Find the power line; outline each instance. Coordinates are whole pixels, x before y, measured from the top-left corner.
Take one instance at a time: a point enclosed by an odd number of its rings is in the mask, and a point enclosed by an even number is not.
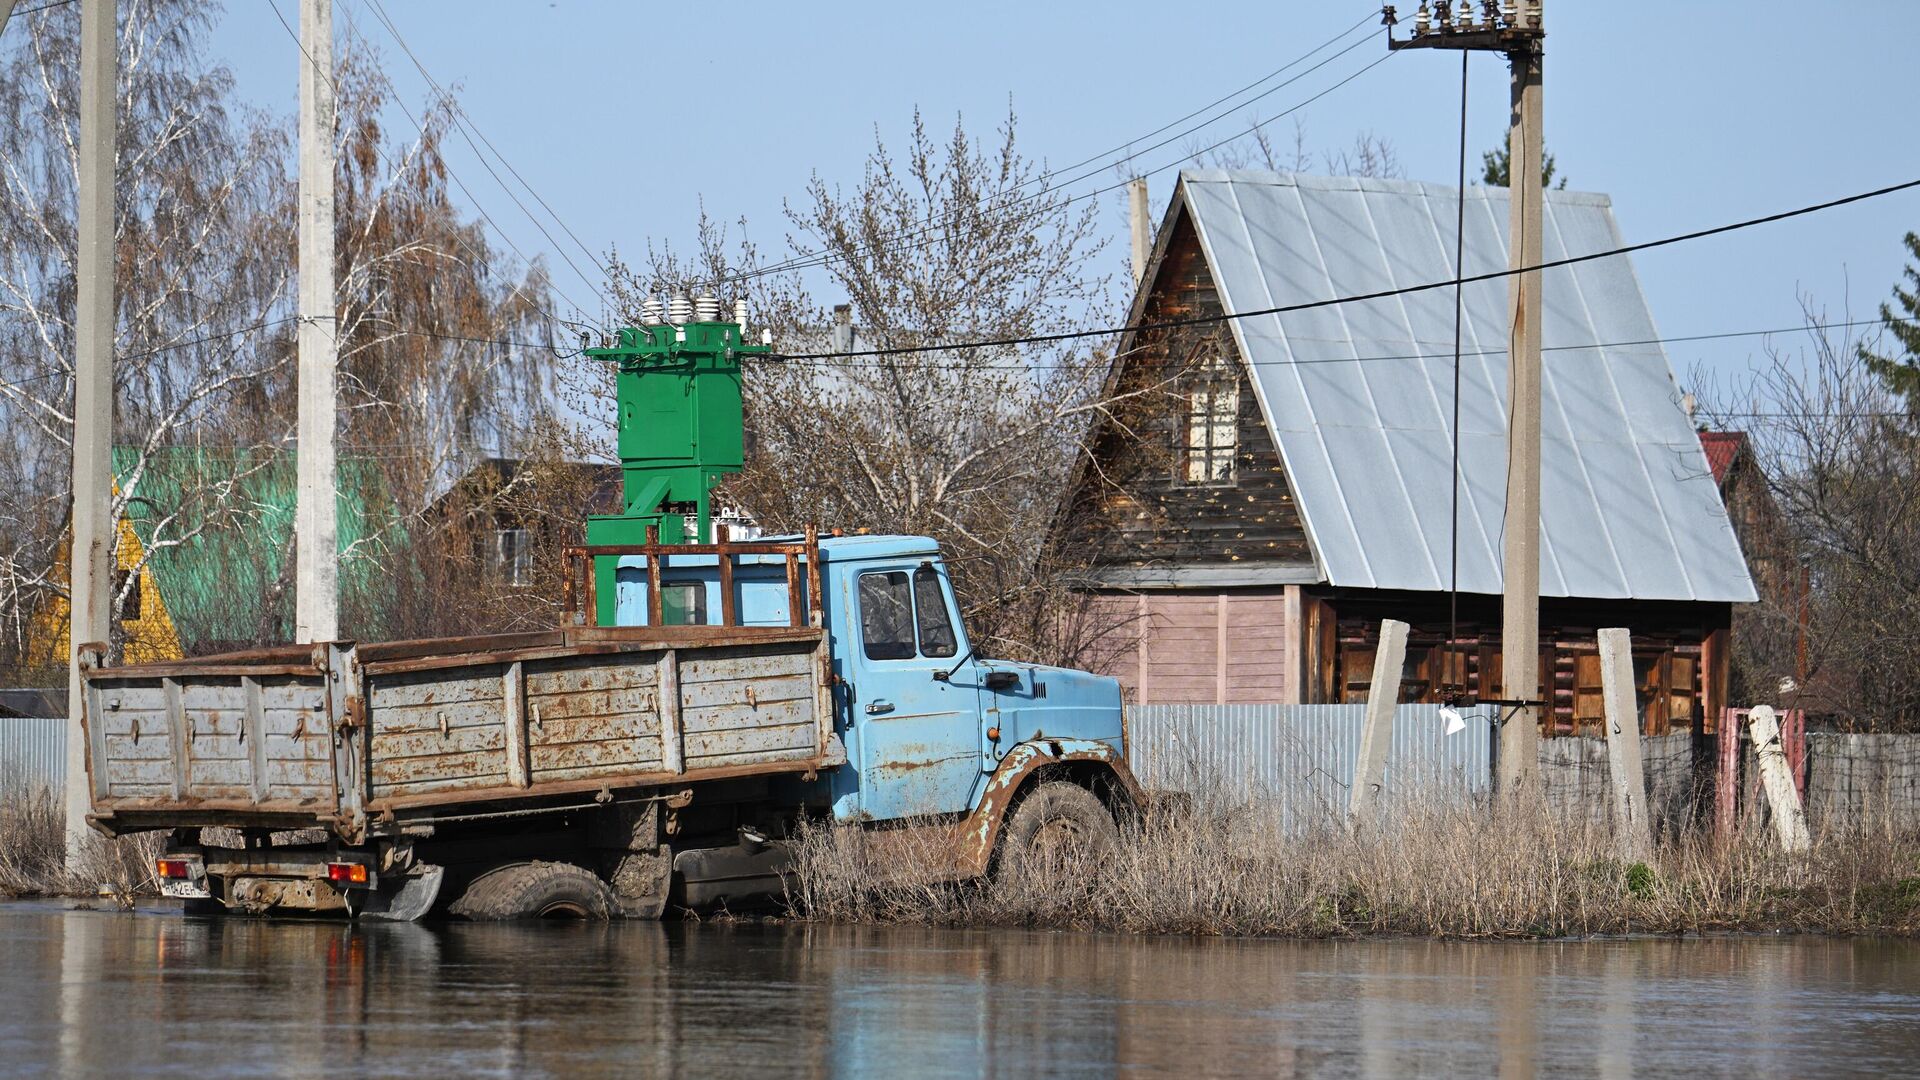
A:
[[[1546,347],[1545,352],[1592,350],[1681,343],[1882,325],[1882,319],[1870,319],[1797,326],[1744,330]],[[548,350],[561,360],[580,356],[579,350],[562,350],[552,344],[505,337],[481,337],[410,328],[382,327],[378,332],[401,337],[419,337],[465,343]],[[297,316],[286,316],[134,352],[116,354],[115,361],[136,360],[297,321]],[[1278,367],[1445,358],[1436,353],[1406,353],[1359,356],[1303,358],[1280,361],[1247,361],[1251,367]],[[1065,364],[1017,363],[990,365],[952,363],[935,365],[974,370],[1026,371],[1061,366]],[[7,388],[71,374],[63,370],[54,370],[0,385]],[[1473,357],[1505,355],[1505,349],[1483,349],[1460,354]],[[775,356],[774,360],[800,360],[833,359],[837,357]],[[838,364],[834,366],[882,366],[882,360],[858,364]]]
[[[66,5],[75,1],[73,0],[51,0],[53,1],[31,8],[19,9],[13,12],[11,16],[16,17],[35,13]]]
[[[1370,13],[1345,30],[1277,69],[1247,85],[1149,133],[1061,168],[1049,170],[1016,184],[1008,193],[1000,193],[1001,200],[1029,185],[1044,181],[1123,151],[1131,158],[1146,151],[1133,149],[1133,144],[1143,139],[1155,136],[1178,124],[1182,123],[1283,73],[1344,38],[1360,27],[1373,21],[1374,13]],[[805,260],[832,257],[823,249],[807,252],[801,252],[778,264],[749,271],[727,281],[740,280],[747,276],[761,276],[790,268],[798,268]],[[905,237],[914,237],[925,235],[925,228],[916,231],[902,230],[882,239],[887,242]],[[930,214],[922,221],[923,226],[932,227],[935,222],[934,216]],[[878,241],[868,250],[878,250],[887,245]],[[1203,123],[1199,128],[1215,122],[1222,117],[1216,116]]]
[[[1730,339],[1843,328],[1882,325],[1881,319],[1871,319],[1762,329],[1732,331],[1543,347],[1542,352],[1583,351]],[[1437,344],[1434,352],[1296,358],[1284,360],[1246,360],[1247,366],[1276,368],[1406,360],[1437,360],[1449,358],[1454,354]],[[932,366],[984,370],[1030,371],[1078,365],[1077,361],[1046,363],[1036,361],[1031,363],[979,364],[935,362]],[[1462,350],[1460,357],[1505,356],[1507,349]],[[748,357],[753,360],[821,362],[813,356]],[[886,366],[886,360],[866,360],[837,364],[833,366]]]
[[[836,352],[779,355],[778,360],[805,360],[888,356],[1040,344],[1125,333],[1224,323],[1242,319],[1295,312],[1390,298],[1467,284],[1498,280],[1683,243],[1803,216],[1919,187],[1920,178],[1791,210],[1616,248],[1519,267],[1370,292],[1233,313],[1212,314],[1124,326],[980,340],[950,344],[890,347]]]
[[[1813,411],[1732,411],[1702,410],[1702,414],[1709,419],[1897,419],[1920,420],[1920,416],[1908,410]]]
[[[1395,56],[1391,51],[1376,60],[1343,79],[1319,92],[1296,106],[1280,113],[1276,113],[1243,131],[1237,135],[1229,136],[1229,138],[1222,138],[1217,142],[1213,142],[1212,146],[1205,146],[1193,154],[1169,161],[1156,169],[1149,169],[1143,173],[1140,173],[1140,177],[1153,177],[1159,173],[1164,173],[1169,169],[1174,169],[1199,154],[1208,154],[1235,140],[1260,130],[1262,127],[1298,111],[1303,110],[1318,100],[1320,100],[1341,86],[1345,86],[1366,73],[1378,67]],[[777,273],[782,269],[810,269],[810,267],[823,267],[835,259],[844,257],[837,254],[829,254],[817,259],[811,259],[802,263],[794,263],[790,265],[771,267],[767,269],[756,269],[756,271],[748,271],[739,275],[734,275],[728,279],[724,279],[724,281],[743,281],[771,273]],[[1132,183],[1131,179],[1117,183],[1107,184],[1101,188],[1095,188],[1089,192],[1084,192],[1075,196],[1070,196],[1058,204],[1055,209],[1065,209],[1079,202],[1086,202],[1092,198],[1097,198],[1103,194],[1107,194]],[[907,244],[901,248],[891,248],[891,246],[875,246],[871,248],[872,252],[877,252],[877,250],[904,250],[904,252],[918,252],[918,250],[923,250],[941,242],[941,236],[932,236],[920,244]],[[1046,192],[1036,192],[1032,196],[1028,196],[1023,200],[1016,201],[1016,206],[1022,202],[1032,202],[1038,198],[1042,198]]]
[[[530,265],[533,261],[503,228],[499,226],[491,214],[472,192],[451,165],[443,157],[441,161],[448,175],[474,208],[499,237],[525,262]],[[427,133],[425,123],[414,115],[401,96],[396,93],[393,97],[393,102],[416,128],[424,139]],[[562,290],[548,282],[550,286],[568,303],[578,310],[585,310],[580,304]],[[360,35],[350,16],[346,19],[349,31],[360,37],[363,43],[367,43],[363,35]],[[555,321],[566,322],[555,317]],[[268,0],[271,4],[275,0]],[[593,287],[589,281],[589,287]],[[602,295],[603,304],[605,299]]]
[[[287,323],[297,321],[297,317],[289,316],[252,324],[224,331],[219,331],[145,350],[127,353],[116,353],[113,358],[115,362],[140,359],[213,341],[220,340]],[[57,369],[6,383],[0,383],[0,389],[13,388],[52,378],[71,376],[71,371]]]
[[[403,37],[379,0],[368,0],[369,8],[403,50],[422,76],[447,104],[454,115],[455,125],[482,164],[501,187],[556,250],[571,269],[591,286],[591,282],[542,223],[518,198],[488,163],[473,140],[476,135],[592,262],[610,278],[613,271],[598,259],[480,130],[462,104],[431,75]]]
[[[115,361],[141,359],[176,350],[274,327],[299,320],[299,316],[286,316],[224,331],[219,331],[141,351],[115,355]]]
[[[1133,144],[1143,139],[1151,138],[1165,131],[1248,91],[1304,62],[1314,55],[1340,41],[1361,27],[1373,23],[1377,13],[1371,11],[1350,27],[1265,76],[1203,106],[1144,135],[1060,169],[1044,173],[1017,186],[1025,186],[1063,172],[1071,171],[1093,162],[1124,151],[1128,159],[1158,147],[1135,150]],[[1233,109],[1244,108],[1294,80],[1289,80],[1249,101],[1234,105]],[[1224,113],[1182,133],[1186,134],[1224,118]]]
[[[115,362],[141,359],[298,321],[299,316],[286,316],[133,352],[116,353]],[[382,328],[379,332],[402,337],[422,337],[440,340],[547,350],[560,359],[568,359],[578,355],[578,350],[562,351],[551,344],[500,337],[482,337],[416,329]],[[53,370],[6,383],[0,383],[0,389],[22,386],[45,379],[69,376],[71,372],[64,370]]]
[[[1080,182],[1105,170],[1108,166],[1104,164],[1098,169],[1051,184],[1030,195],[1014,196],[1015,191],[1073,170],[1107,154],[1102,154],[1063,168],[1048,171],[1022,181],[988,201],[987,208],[999,209],[1015,207],[1041,198],[1059,188]],[[798,254],[778,263],[748,271],[725,278],[723,282],[736,282],[775,273],[824,265],[836,258],[845,258],[840,254],[822,249]],[[924,237],[943,228],[964,215],[954,214],[938,221],[930,214],[919,229],[899,231],[856,249],[853,254],[867,254],[891,248],[896,240]],[[1235,106],[1241,108],[1263,99],[1309,75],[1367,43],[1369,39],[1363,38],[1305,71],[1266,90],[1254,98]],[[1135,150],[1130,142],[1107,152],[1112,153],[1125,149],[1129,160],[1142,154],[1149,153],[1217,122],[1227,114],[1222,113],[1146,147]],[[1349,35],[1361,25],[1371,22],[1375,16],[1370,14],[1358,23],[1240,91],[1228,96],[1233,97],[1282,73]],[[1306,102],[1261,121],[1244,130],[1201,151],[1205,153],[1245,136],[1323,96],[1325,91]],[[1125,185],[1126,180],[1064,201],[1061,207],[1103,194]],[[1141,137],[1147,139],[1210,108],[1227,98],[1223,98]],[[1171,166],[1163,166],[1142,175],[1152,175]],[[1335,87],[1351,80],[1352,76]]]
[[[1463,288],[1458,282],[1454,286],[1451,443],[1449,549],[1450,565],[1449,588],[1449,646],[1458,641],[1458,588],[1461,432],[1461,392],[1463,301]],[[1460,101],[1454,259],[1456,273],[1464,264],[1464,218],[1468,107],[1468,52],[1463,50],[1461,56]]]

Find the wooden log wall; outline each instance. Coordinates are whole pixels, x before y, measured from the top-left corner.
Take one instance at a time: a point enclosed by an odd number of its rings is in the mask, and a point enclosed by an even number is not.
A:
[[[1220,323],[1144,332],[1135,337],[1116,386],[1118,422],[1110,422],[1093,441],[1097,468],[1086,468],[1061,539],[1087,555],[1096,566],[1144,568],[1197,563],[1213,565],[1238,563],[1313,565],[1306,534],[1275,443],[1267,429],[1254,389],[1227,325]],[[1209,362],[1225,356],[1238,383],[1237,451],[1232,482],[1206,485],[1185,483],[1186,391]],[[1181,214],[1150,286],[1141,320],[1148,323],[1221,313],[1222,305],[1192,224]]]

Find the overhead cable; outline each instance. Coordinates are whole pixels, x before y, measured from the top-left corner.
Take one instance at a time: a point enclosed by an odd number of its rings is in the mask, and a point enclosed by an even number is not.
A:
[[[885,347],[872,349],[800,354],[779,354],[773,358],[788,360],[810,360],[890,356],[1040,344],[1154,330],[1225,323],[1244,319],[1372,301],[1533,273],[1674,245],[1799,217],[1920,187],[1919,178],[1811,205],[1644,242],[1530,265],[1327,299],[1307,301],[1240,312],[1202,315],[1129,325],[942,344]]]
[[[1097,169],[1046,186],[1030,195],[1018,196],[1013,194],[1031,185],[1077,169],[1097,159],[1124,150],[1127,160],[1153,151],[1215,123],[1227,114],[1221,113],[1144,148],[1134,148],[1131,142],[1069,166],[1041,173],[989,198],[985,203],[986,208],[1008,209],[1041,199],[1060,188],[1089,178],[1110,167],[1105,162]],[[746,271],[722,279],[723,282],[736,282],[775,273],[824,265],[836,259],[846,259],[847,253],[816,250],[801,253],[775,264]],[[938,222],[932,214],[924,219],[921,228],[899,231],[857,248],[852,254],[863,254],[896,248],[894,241],[917,239],[939,231],[963,215],[953,214]],[[1290,69],[1352,33],[1354,29],[1373,21],[1373,14],[1365,19],[1247,87],[1141,137],[1149,138],[1261,83]],[[1265,90],[1255,97],[1234,107],[1240,108],[1265,98],[1307,76],[1365,44],[1369,39],[1363,38],[1297,75]],[[1210,146],[1199,153],[1205,153],[1245,136],[1323,96],[1325,91],[1306,102],[1260,121],[1228,138]],[[1130,181],[1124,181],[1078,196],[1072,197],[1061,203],[1061,207],[1114,190]],[[1152,175],[1172,166],[1168,165],[1139,175]],[[966,213],[977,213],[982,208],[970,208]],[[1170,164],[1176,165],[1188,158],[1184,157]],[[1344,85],[1354,75],[1336,85]],[[918,250],[914,246],[904,250]]]

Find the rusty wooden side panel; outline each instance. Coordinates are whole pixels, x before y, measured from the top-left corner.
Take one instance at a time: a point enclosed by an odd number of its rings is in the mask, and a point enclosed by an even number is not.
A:
[[[91,680],[88,697],[96,803],[102,811],[244,803],[272,813],[332,814],[337,804],[325,683],[320,674],[280,674],[278,668],[255,667],[270,674],[240,675],[109,677]]]
[[[531,782],[535,786],[548,781],[613,777],[658,768],[662,757],[659,716],[660,667],[665,651],[647,652],[538,661],[527,664],[527,716]]]
[[[88,750],[96,819],[108,830],[213,823],[330,824],[347,837],[364,834],[365,811],[640,786],[766,771],[805,772],[823,765],[830,731],[821,630],[758,633],[559,643],[555,635],[449,641],[443,653],[413,641],[357,658],[351,645],[332,646],[308,667],[286,663],[292,653],[265,653],[197,668],[190,661],[159,668],[84,668]]]
[[[497,663],[446,670],[429,670],[370,676],[367,687],[369,722],[369,794],[375,799],[413,793],[504,784],[508,778],[504,717],[506,705],[505,665]]]
[[[556,656],[540,649],[506,655],[479,665],[470,654],[445,669],[375,667],[368,676],[370,805],[376,809],[443,803],[467,791],[484,800],[511,793],[540,795],[598,782],[614,788],[744,767],[808,769],[822,754],[816,634],[798,638],[753,644],[697,644]]]

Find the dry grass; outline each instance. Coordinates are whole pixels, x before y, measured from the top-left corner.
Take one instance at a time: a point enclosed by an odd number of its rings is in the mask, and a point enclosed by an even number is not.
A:
[[[0,785],[0,897],[109,894],[128,904],[134,897],[156,891],[152,875],[153,861],[163,841],[160,833],[144,833],[115,840],[91,834],[78,874],[69,874],[65,864],[64,808],[58,796],[45,788],[9,781]]]
[[[948,882],[926,870],[940,864],[935,836],[883,842],[856,828],[820,827],[802,833],[789,903],[796,916],[820,920],[1068,928],[1147,933],[1324,937],[1378,934],[1469,938],[1778,930],[1920,934],[1920,836],[1876,828],[1819,836],[1811,853],[1794,859],[1780,853],[1770,834],[1756,831],[1724,843],[1709,834],[1686,834],[1662,840],[1650,863],[1621,865],[1604,830],[1564,824],[1542,808],[1402,809],[1380,827],[1350,831],[1335,816],[1290,832],[1259,812],[1205,805],[1155,816],[1124,828],[1118,850],[1099,860],[1066,861],[1028,871],[1018,881]]]
[[[8,782],[0,796],[0,896],[13,896],[60,891],[53,887],[64,882],[64,811],[57,797],[43,788],[29,788],[17,782]]]

